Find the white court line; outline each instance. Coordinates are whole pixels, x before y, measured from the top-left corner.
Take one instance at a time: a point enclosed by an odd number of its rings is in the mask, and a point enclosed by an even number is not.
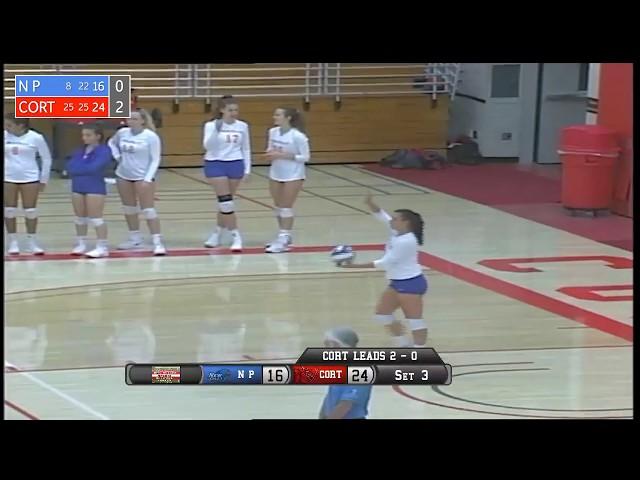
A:
[[[109,420],[109,417],[97,411],[80,401],[63,392],[44,381],[26,372],[21,372],[19,368],[5,360],[5,368],[7,367],[15,369],[19,373],[40,386],[60,397],[84,411],[102,420]]]

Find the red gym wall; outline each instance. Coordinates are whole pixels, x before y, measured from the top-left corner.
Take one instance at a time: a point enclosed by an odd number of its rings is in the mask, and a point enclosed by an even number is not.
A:
[[[633,213],[632,205],[633,195],[632,175],[633,163],[633,63],[602,63],[600,68],[598,124],[613,129],[619,133],[619,142],[622,152],[616,175],[613,204],[611,210],[621,215],[632,217]]]

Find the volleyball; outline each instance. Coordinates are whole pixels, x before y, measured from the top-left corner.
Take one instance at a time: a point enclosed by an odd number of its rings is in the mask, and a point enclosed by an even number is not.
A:
[[[340,265],[346,262],[350,262],[355,258],[355,253],[352,247],[348,245],[337,245],[331,252],[331,260],[338,265]]]

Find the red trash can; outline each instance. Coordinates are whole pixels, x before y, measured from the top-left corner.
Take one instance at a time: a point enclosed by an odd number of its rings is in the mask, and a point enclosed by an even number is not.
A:
[[[564,128],[561,132],[560,145],[558,152],[562,162],[562,203],[566,208],[592,210],[609,209],[613,198],[614,180],[614,170],[620,151],[617,141],[616,132],[605,127],[594,125],[579,125]]]

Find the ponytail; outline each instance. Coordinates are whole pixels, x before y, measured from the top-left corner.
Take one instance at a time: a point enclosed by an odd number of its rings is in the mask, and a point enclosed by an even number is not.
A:
[[[216,109],[216,113],[212,119],[213,120],[217,120],[221,119],[223,115],[221,111],[229,105],[236,105],[237,101],[232,95],[226,95],[218,99]]]
[[[100,137],[100,144],[104,143],[105,139],[104,131],[101,125],[97,124],[91,124],[83,125],[82,127],[83,131],[85,129],[93,131],[94,133]]]
[[[9,113],[5,114],[4,119],[9,121],[18,126],[22,126],[25,131],[27,131],[30,129],[30,122],[29,118],[16,118],[15,115],[11,114],[12,113]]]
[[[295,128],[301,132],[306,134],[306,129],[304,119],[302,113],[298,110],[294,108],[288,107],[279,107],[283,111],[285,117],[289,118],[289,122],[292,128]]]
[[[156,131],[156,127],[153,120],[152,116],[145,109],[139,108],[136,111],[140,114],[144,122],[144,127],[151,130],[155,132]]]
[[[400,209],[395,211],[401,215],[402,215],[403,219],[409,222],[411,230],[416,237],[419,245],[423,245],[424,237],[424,222],[420,214],[408,209]]]

